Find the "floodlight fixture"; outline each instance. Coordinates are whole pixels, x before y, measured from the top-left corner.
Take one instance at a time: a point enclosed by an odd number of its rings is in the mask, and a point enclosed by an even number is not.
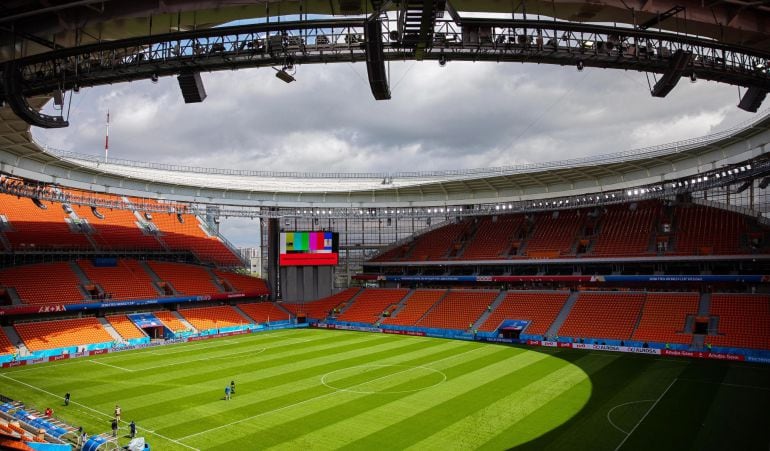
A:
[[[276,70],[276,78],[280,79],[286,83],[290,83],[296,80],[292,74],[290,74],[286,71],[287,67],[285,67],[281,69],[274,68],[272,69]]]

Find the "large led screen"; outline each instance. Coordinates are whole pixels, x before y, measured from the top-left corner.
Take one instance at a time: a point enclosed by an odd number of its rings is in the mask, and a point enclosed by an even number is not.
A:
[[[318,266],[337,265],[338,261],[338,234],[333,232],[300,231],[298,232],[282,232],[280,236],[279,262],[281,266]]]

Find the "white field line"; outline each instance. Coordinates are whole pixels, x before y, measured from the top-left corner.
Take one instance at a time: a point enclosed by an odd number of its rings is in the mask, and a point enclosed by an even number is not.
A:
[[[305,404],[309,402],[335,395],[341,393],[348,393],[342,390],[337,390],[321,395],[316,396],[311,398],[264,412],[229,423],[218,426],[179,438],[180,441],[186,440],[193,437],[238,424],[263,416],[288,409],[297,406]],[[413,367],[408,369],[357,384],[348,388],[349,389],[374,382],[402,373],[413,370]],[[430,365],[476,351],[480,349],[485,349],[482,347],[478,347],[459,354],[452,355],[426,364],[425,366]]]
[[[50,369],[65,365],[88,363],[94,363],[119,369],[128,372],[134,372],[146,369],[154,369],[169,366],[179,365],[204,360],[208,360],[209,358],[204,359],[188,360],[181,362],[168,364],[135,370],[105,363],[104,360],[111,358],[126,357],[126,353],[121,355],[109,354],[105,356],[100,356],[96,359],[78,358],[72,360],[56,362],[50,365],[32,365],[28,367],[8,372],[13,374],[38,370],[43,370]],[[228,358],[237,355],[253,352],[261,353],[268,349],[278,348],[279,347],[318,340],[319,339],[288,339],[280,342],[280,346],[275,346],[268,348],[258,348],[240,353],[226,354],[228,355],[217,357],[212,357],[212,359],[217,359]],[[224,346],[220,344],[216,346],[209,346],[203,349]],[[165,353],[161,356],[180,353],[177,352],[173,353]],[[290,340],[299,340],[288,343],[285,343]],[[235,342],[229,342],[226,344],[237,343]],[[195,350],[199,351],[202,349],[196,348]]]
[[[117,369],[128,372],[133,372],[136,370],[129,369],[122,367],[113,365],[95,360],[88,360],[88,362],[105,366]]]
[[[608,422],[616,429],[626,435],[629,435],[629,432],[624,430],[619,427],[612,421],[611,416],[612,412],[616,409],[624,406],[649,402],[653,402],[656,400],[653,399],[649,400],[645,400],[633,401],[620,404],[615,406],[608,411],[606,415]]]
[[[655,407],[661,400],[674,384],[677,382],[678,378],[674,378],[674,379],[658,398],[657,398],[653,404],[645,413],[642,417],[627,434],[617,447],[614,449],[617,451],[622,447],[627,440],[644,420]]]
[[[10,377],[4,374],[0,374],[0,377],[2,377],[46,394],[58,399],[62,397],[52,393],[44,389],[18,380]],[[136,428],[166,440],[192,450],[199,451],[198,449],[185,444],[173,439],[146,429],[140,428]],[[77,405],[87,410],[98,414],[102,417],[113,418],[112,415],[109,415],[78,402],[71,401],[71,404]],[[119,422],[127,424],[128,422],[122,420]]]

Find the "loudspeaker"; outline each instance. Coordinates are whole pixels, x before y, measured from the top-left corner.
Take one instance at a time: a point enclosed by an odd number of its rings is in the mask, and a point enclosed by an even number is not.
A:
[[[199,72],[183,72],[178,77],[178,81],[185,103],[200,103],[207,97]]]
[[[764,100],[768,92],[764,89],[758,87],[750,86],[747,90],[741,99],[738,105],[739,108],[749,112],[757,112],[759,108]]]
[[[658,82],[654,86],[651,92],[652,96],[659,97],[664,97],[675,87],[691,59],[692,53],[679,49],[669,58],[669,67]]]
[[[386,100],[391,98],[385,67],[385,64],[382,36],[382,25],[380,19],[366,22],[364,29],[365,31],[366,62],[369,81],[372,92],[376,100]]]

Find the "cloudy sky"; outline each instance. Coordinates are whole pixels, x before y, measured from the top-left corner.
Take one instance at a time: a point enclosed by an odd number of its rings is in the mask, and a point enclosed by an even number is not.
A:
[[[86,89],[73,96],[69,115],[70,127],[57,130],[33,129],[36,140],[52,147],[103,156],[106,110],[111,110],[110,157],[221,168],[312,171],[398,171],[473,168],[557,160],[633,149],[710,134],[756,117],[737,108],[739,92],[736,87],[703,81],[692,83],[685,79],[664,99],[652,98],[644,73],[596,69],[513,63],[506,64],[449,62],[445,67],[429,61],[390,63],[391,101],[374,101],[368,84],[365,63],[298,66],[295,83],[285,84],[269,68],[201,74],[209,97],[201,104],[184,105],[175,77],[164,77],[156,84],[146,81]],[[254,222],[226,221],[223,231],[238,245],[256,244]]]

